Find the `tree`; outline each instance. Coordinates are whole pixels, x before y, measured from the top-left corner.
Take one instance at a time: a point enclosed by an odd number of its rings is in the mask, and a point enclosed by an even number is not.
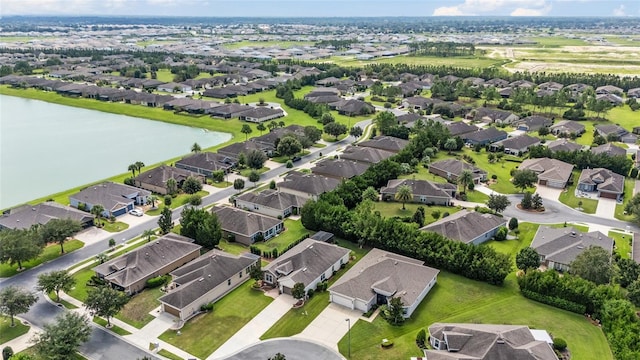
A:
[[[94,215],[95,219],[94,223],[97,223],[99,227],[101,224],[100,219],[102,218],[104,211],[105,213],[105,209],[102,204],[97,204],[91,207],[90,213]]]
[[[129,300],[129,297],[123,292],[110,287],[111,286],[99,286],[93,288],[88,291],[85,303],[86,308],[94,312],[98,316],[106,318],[108,327],[110,327],[110,318],[118,313],[126,304]]]
[[[355,126],[351,128],[349,132],[349,135],[352,136],[357,139],[358,138],[363,135],[363,130],[362,128],[358,126]]]
[[[538,181],[537,175],[534,171],[526,169],[527,170],[516,170],[513,175],[512,182],[515,187],[520,188],[523,192],[527,188],[531,187]]]
[[[5,360],[9,360],[14,354],[13,349],[9,346],[7,346],[2,349],[2,359]]]
[[[628,295],[627,295],[629,299],[636,307],[640,307],[640,278],[638,278],[627,287]]]
[[[312,144],[317,142],[321,139],[322,135],[322,130],[321,130],[314,126],[307,126],[304,128],[304,132],[305,136]]]
[[[385,315],[386,319],[390,324],[394,325],[398,325],[402,324],[405,320],[404,315],[404,305],[400,297],[393,297],[389,302],[387,306],[387,311]]]
[[[532,196],[532,207],[536,210],[542,210],[543,208],[543,200],[541,196],[537,193],[534,193]]]
[[[242,179],[239,178],[234,180],[233,186],[235,190],[240,190],[244,189],[245,185],[245,181]]]
[[[139,175],[141,171],[141,169],[146,165],[141,161],[136,161],[134,165],[135,165],[136,169],[136,171],[137,171]]]
[[[162,210],[160,216],[158,220],[158,225],[160,229],[161,234],[166,234],[170,232],[174,225],[174,224],[172,220],[172,213],[171,209],[167,206],[165,206]]]
[[[548,127],[544,126],[538,130],[538,135],[542,137],[543,137],[549,134],[550,132]]]
[[[533,205],[532,200],[532,193],[528,191],[525,191],[522,199],[520,204],[523,209],[531,209]]]
[[[494,240],[498,241],[502,241],[506,240],[508,232],[508,230],[506,227],[502,226],[500,227],[499,227],[494,236]]]
[[[456,150],[458,145],[456,139],[454,138],[448,138],[445,142],[443,146],[443,148],[447,150],[451,155],[452,151]]]
[[[278,123],[276,121],[272,121],[266,126],[268,127],[270,131],[272,131],[278,127]]]
[[[147,197],[147,202],[151,203],[152,204],[152,208],[155,209],[156,207],[156,203],[159,199],[157,195],[152,194]]]
[[[281,121],[278,122],[278,126],[281,128],[284,128],[286,124],[285,123],[285,122],[281,120]]]
[[[490,194],[489,198],[487,201],[487,207],[497,213],[501,213],[502,212],[510,205],[510,201],[508,200],[507,196],[503,195]]]
[[[612,275],[611,255],[604,249],[598,246],[590,246],[576,257],[570,264],[570,273],[577,275],[586,280],[592,281],[597,284],[605,284],[609,283]]]
[[[100,253],[96,255],[96,260],[101,264],[108,260],[108,256],[104,253]]]
[[[265,130],[267,130],[266,126],[263,123],[259,123],[256,127],[257,130],[260,131],[260,135],[262,135]]]
[[[395,195],[395,200],[398,201],[402,202],[402,210],[405,210],[405,203],[412,200],[413,198],[412,190],[410,186],[406,185],[402,185],[398,187],[398,188]]]
[[[248,180],[254,183],[254,188],[256,185],[256,184],[260,179],[260,173],[254,170],[253,170],[249,173]]]
[[[165,184],[167,192],[169,195],[173,195],[177,193],[178,189],[178,185],[176,180],[173,178],[168,178]]]
[[[245,134],[245,142],[248,138],[248,135],[253,131],[249,124],[243,124],[241,129],[241,133]]]
[[[362,196],[362,200],[366,200],[377,201],[379,200],[379,194],[374,187],[370,186],[363,191]]]
[[[196,141],[192,146],[191,148],[191,152],[195,153],[199,153],[202,150],[200,146]]]
[[[143,230],[142,237],[144,237],[148,240],[146,241],[149,242],[151,241],[151,237],[155,235],[155,231],[151,229],[148,229],[144,231]]]
[[[267,360],[286,360],[286,356],[283,354],[279,352],[272,357]]]
[[[45,243],[58,243],[61,248],[61,253],[64,254],[64,244],[68,238],[80,231],[82,227],[78,221],[67,219],[51,219],[44,225],[42,227],[40,231]]]
[[[347,129],[346,125],[341,124],[334,122],[333,122],[324,126],[324,132],[330,135],[335,137],[336,141],[340,135],[345,134],[347,133]]]
[[[335,120],[332,114],[328,112],[322,115],[320,121],[323,125],[326,125],[335,121]]]
[[[520,250],[516,256],[516,264],[517,268],[521,270],[534,269],[538,268],[540,264],[540,259],[539,255],[536,250],[530,247],[527,247]]]
[[[28,312],[30,307],[37,302],[37,297],[33,294],[25,289],[15,286],[7,286],[0,290],[0,313],[9,316],[11,320],[11,327],[15,327],[15,323],[14,318],[16,315]]]
[[[510,219],[508,223],[508,227],[510,230],[514,230],[518,228],[519,225],[518,222],[517,218],[514,217]]]
[[[425,218],[425,212],[424,207],[420,206],[419,206],[414,214],[412,218],[412,222],[417,223],[419,227],[423,227],[424,226]]]
[[[40,235],[34,227],[33,229],[7,229],[0,231],[0,262],[13,266],[14,264],[18,264],[18,270],[22,270],[22,263],[38,257],[42,251],[43,245]]]
[[[282,156],[287,156],[290,158],[302,150],[302,146],[300,142],[295,137],[291,136],[286,136],[282,138],[278,144],[277,148],[277,152]]]
[[[80,345],[88,340],[91,333],[91,329],[88,319],[84,316],[76,312],[64,312],[56,318],[55,323],[45,324],[42,332],[37,335],[35,339],[36,344],[35,347],[37,353],[43,358],[51,360],[65,360],[73,358]]]
[[[244,168],[247,164],[247,158],[245,153],[243,152],[241,152],[238,156],[238,162],[237,160],[238,168]]]
[[[373,122],[381,134],[386,134],[390,128],[398,124],[397,118],[392,112],[388,111],[382,111],[374,118]]]
[[[184,182],[182,186],[183,191],[188,194],[194,194],[202,190],[203,186],[201,181],[200,181],[196,178],[192,176],[189,176]]]
[[[302,283],[295,283],[291,291],[292,296],[296,299],[299,300],[303,299],[305,295],[305,291],[304,284]]]
[[[56,270],[38,275],[37,290],[42,291],[49,293],[53,291],[56,293],[56,302],[60,302],[59,293],[61,290],[67,292],[71,290],[75,285],[76,281],[74,277],[69,274],[67,270]]]
[[[247,160],[247,165],[249,168],[256,169],[261,169],[264,165],[264,164],[267,160],[267,156],[263,153],[265,152],[255,149],[249,152],[246,156]]]
[[[458,186],[459,184],[462,188],[462,193],[466,193],[466,190],[469,184],[473,183],[473,175],[470,170],[463,170],[457,180]]]
[[[215,214],[204,209],[191,208],[187,207],[182,212],[180,220],[181,227],[180,232],[181,235],[194,239],[195,243],[209,249],[213,249],[219,242],[222,237],[222,230],[217,217]]]
[[[212,172],[212,176],[211,177],[213,181],[218,183],[224,181],[225,179],[225,174],[224,170],[217,170]]]
[[[128,171],[131,171],[132,172],[132,176],[136,177],[135,176],[135,173],[137,169],[136,165],[134,164],[130,164],[128,167]]]

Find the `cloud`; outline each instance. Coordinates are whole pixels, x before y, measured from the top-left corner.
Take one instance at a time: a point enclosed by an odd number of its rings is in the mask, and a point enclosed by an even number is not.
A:
[[[624,5],[620,5],[620,6],[614,9],[613,11],[613,15],[616,16],[626,16],[625,7]]]
[[[504,15],[509,14],[513,16],[537,16],[546,15],[551,9],[551,4],[546,0],[463,0],[465,1],[457,5],[436,8],[433,13],[434,16],[450,16],[473,15]]]

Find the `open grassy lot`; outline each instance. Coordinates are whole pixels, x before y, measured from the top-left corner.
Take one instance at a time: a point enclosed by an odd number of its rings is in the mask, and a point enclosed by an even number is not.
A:
[[[244,253],[249,252],[249,248],[245,246],[242,244],[234,242],[230,242],[225,239],[221,239],[219,245],[218,243],[218,247],[222,250],[231,254],[238,255]]]
[[[15,319],[15,326],[11,328],[11,321],[9,317],[2,315],[0,318],[0,344],[3,344],[9,341],[25,334],[28,332],[30,327],[22,324],[20,320]]]
[[[529,39],[538,43],[534,46],[549,48],[566,46],[581,46],[588,45],[590,44],[580,39],[572,39],[564,37],[558,36],[553,36],[545,37],[540,36],[536,37],[533,37]]]
[[[187,194],[183,193],[178,195],[174,198],[173,197],[169,206],[170,209],[175,209],[188,203],[190,198],[193,194]],[[152,210],[147,211],[145,214],[152,216],[160,215],[163,209],[164,205],[164,197],[160,196],[156,203],[157,208]],[[209,195],[209,192],[202,190],[198,192],[195,194],[203,197]]]
[[[264,252],[269,252],[274,250],[272,249],[278,249],[279,255],[283,251],[292,243],[307,234],[311,235],[313,232],[304,228],[300,220],[296,220],[286,219],[284,222],[285,230],[277,236],[263,242],[253,244]]]
[[[129,335],[132,334],[128,331],[119,327],[119,326],[111,324],[111,328],[107,328],[107,324],[108,324],[107,320],[100,317],[94,316],[92,320],[95,323],[101,326],[106,328],[111,331],[121,336]]]
[[[41,264],[52,260],[64,254],[60,254],[60,246],[57,244],[52,244],[45,247],[42,253],[35,259],[28,261],[22,263],[23,271],[32,268]],[[10,277],[18,273],[18,268],[17,264],[11,265],[7,263],[0,263],[0,277],[4,278],[6,277]],[[65,254],[75,251],[83,247],[84,243],[78,240],[71,240],[64,243]]]
[[[409,203],[405,204],[406,209],[402,211],[402,204],[399,202],[392,202],[380,201],[373,204],[375,205],[374,210],[379,212],[384,217],[392,217],[396,216],[401,217],[412,217],[418,207],[422,206],[425,210],[425,224],[429,224],[441,218],[444,213],[453,214],[461,209],[457,207],[437,206],[431,206],[423,204]],[[440,214],[437,219],[433,216],[434,212],[439,212]]]
[[[631,246],[633,235],[619,232],[615,231],[610,231],[607,235],[613,239],[615,244],[614,249],[615,253],[619,254],[621,258],[629,259],[631,254]]]
[[[310,300],[306,301],[303,307],[295,309],[291,309],[260,337],[261,340],[280,337],[290,337],[303,331],[329,304],[329,291],[316,293]],[[360,249],[357,245],[342,239],[338,239],[337,244],[343,247],[351,249],[357,258],[349,262],[344,269],[339,270],[328,282],[330,286],[345,273],[367,253],[370,249]]]
[[[334,56],[327,59],[316,60],[316,62],[331,62],[341,66],[362,67],[371,64],[383,63],[396,64],[425,65],[445,65],[450,66],[471,68],[492,67],[501,65],[504,61],[500,59],[494,59],[482,56],[449,57],[417,56],[399,56],[367,60],[358,60],[353,56]]]
[[[580,175],[580,171],[574,171],[573,174],[574,184],[566,188],[561,194],[559,198],[560,202],[574,209],[582,208],[582,212],[589,214],[594,214],[596,211],[598,200],[579,197],[575,197],[575,192],[577,184],[577,180]],[[582,202],[581,206],[578,202]]]
[[[414,356],[424,356],[414,342],[418,331],[436,322],[459,322],[509,324],[522,324],[538,329],[545,329],[555,336],[564,338],[568,342],[573,358],[588,360],[613,359],[604,335],[598,327],[592,325],[582,316],[561,310],[526,299],[519,294],[515,282],[515,275],[511,274],[504,286],[498,287],[474,281],[446,272],[441,272],[436,285],[407,322],[401,326],[392,326],[379,316],[371,323],[359,320],[351,329],[351,359],[404,359]],[[383,337],[391,340],[395,343],[391,349],[382,349],[379,345]],[[347,335],[339,343],[340,351],[344,356],[347,352]]]
[[[165,294],[158,287],[153,289],[147,289],[133,296],[125,306],[115,317],[139,329],[143,327],[155,318],[148,313],[160,305],[158,298]]]
[[[268,305],[273,299],[266,296],[262,292],[251,289],[253,281],[248,281],[215,303],[213,311],[196,317],[187,322],[181,330],[181,335],[177,335],[177,331],[167,330],[159,338],[200,358],[205,358],[212,353]]]

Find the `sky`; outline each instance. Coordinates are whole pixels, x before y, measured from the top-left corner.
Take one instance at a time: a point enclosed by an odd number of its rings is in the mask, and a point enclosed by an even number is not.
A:
[[[123,15],[160,16],[244,17],[367,17],[412,16],[416,17],[437,16],[590,16],[598,17],[607,16],[640,17],[640,0],[385,0],[196,0],[0,0],[0,16],[13,15],[70,15],[79,16],[88,15],[111,16]]]

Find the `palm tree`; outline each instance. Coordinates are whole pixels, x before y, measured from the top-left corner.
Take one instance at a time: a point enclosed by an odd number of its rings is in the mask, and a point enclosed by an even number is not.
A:
[[[448,151],[450,155],[453,150],[456,150],[457,146],[457,142],[456,139],[452,138],[448,138],[443,146]]]
[[[148,196],[147,198],[147,202],[151,202],[152,206],[152,208],[156,208],[156,203],[159,199],[158,196],[151,194],[153,195]]]
[[[457,180],[458,184],[462,186],[462,193],[466,193],[466,190],[469,185],[469,184],[473,183],[473,176],[470,170],[463,170]]]
[[[175,179],[173,178],[169,178],[166,182],[166,186],[168,194],[172,195],[176,193],[178,189],[177,188],[177,183]]]
[[[411,187],[407,185],[401,185],[400,188],[399,186],[395,195],[395,200],[403,202],[402,203],[402,210],[405,210],[405,203],[412,200],[413,196]]]
[[[98,223],[99,224],[100,224],[100,220],[105,209],[101,204],[96,204],[91,208],[90,213],[94,215],[95,216]]]
[[[103,264],[107,259],[108,261],[108,256],[104,253],[100,253],[96,255],[96,260],[100,262],[100,264]]]
[[[263,131],[267,130],[266,129],[265,125],[263,123],[259,123],[256,128],[256,129],[261,132],[260,133],[262,136]]]
[[[136,177],[135,176],[135,172],[137,169],[136,165],[134,164],[130,164],[128,167],[128,171],[131,171],[132,172],[132,176]]]
[[[142,234],[143,237],[146,237],[148,243],[149,242],[151,241],[151,237],[155,235],[155,231],[148,229],[150,230],[145,230]]]
[[[138,172],[139,175],[141,170],[145,165],[144,163],[140,161],[136,161],[135,163],[136,169]]]
[[[198,153],[202,150],[201,149],[200,145],[197,142],[193,144],[191,148],[191,152]]]
[[[248,136],[252,131],[251,127],[247,124],[243,124],[241,129],[241,133],[245,134],[245,141],[247,140]]]

